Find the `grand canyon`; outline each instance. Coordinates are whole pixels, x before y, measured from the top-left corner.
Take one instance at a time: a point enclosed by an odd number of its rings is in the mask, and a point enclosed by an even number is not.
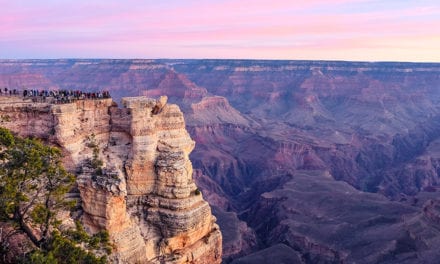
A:
[[[440,257],[440,202],[439,198],[440,148],[440,63],[236,60],[128,60],[61,59],[57,60],[0,60],[0,87],[22,91],[26,89],[53,90],[109,91],[113,99],[61,105],[48,106],[25,101],[20,95],[1,105],[1,125],[22,135],[39,137],[62,147],[67,156],[65,163],[72,170],[92,153],[84,145],[90,132],[95,135],[108,164],[115,164],[116,179],[93,179],[85,172],[77,173],[78,192],[70,194],[82,201],[83,221],[89,230],[105,228],[110,230],[114,240],[120,243],[115,261],[135,263],[140,260],[206,263],[250,263],[436,263]],[[162,111],[156,115],[149,115],[157,103]],[[159,96],[168,96],[166,106],[160,103]]]

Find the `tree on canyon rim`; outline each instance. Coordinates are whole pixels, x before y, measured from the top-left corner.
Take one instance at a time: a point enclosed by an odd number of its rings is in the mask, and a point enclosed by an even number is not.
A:
[[[45,145],[37,139],[22,138],[14,135],[8,130],[0,127],[0,232],[0,262],[14,262],[19,257],[21,262],[36,263],[102,263],[106,262],[105,252],[110,251],[107,233],[101,232],[90,237],[78,222],[75,229],[62,228],[61,222],[56,215],[63,210],[70,210],[75,204],[64,199],[66,193],[72,186],[74,182],[74,176],[66,171],[61,162],[62,154],[58,148]],[[11,238],[19,234],[24,234],[30,242],[31,246],[23,252],[23,256],[13,256],[8,255]]]

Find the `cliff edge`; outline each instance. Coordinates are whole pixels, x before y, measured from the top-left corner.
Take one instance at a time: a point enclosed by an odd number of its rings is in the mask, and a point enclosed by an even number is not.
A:
[[[209,206],[195,184],[192,177],[193,172],[189,154],[193,149],[195,144],[185,129],[184,116],[177,105],[167,104],[166,96],[156,100],[144,97],[122,98],[123,108],[118,108],[112,99],[82,100],[66,104],[35,103],[18,97],[0,97],[0,125],[9,129],[22,136],[37,137],[59,146],[65,153],[64,161],[67,168],[77,175],[77,190],[70,193],[70,197],[80,199],[82,207],[81,221],[91,234],[104,229],[109,232],[114,249],[110,259],[116,263],[220,263],[222,251],[222,236]]]

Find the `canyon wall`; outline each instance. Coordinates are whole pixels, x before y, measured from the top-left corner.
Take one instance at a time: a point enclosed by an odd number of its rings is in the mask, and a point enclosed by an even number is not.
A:
[[[73,103],[62,104],[37,103],[18,97],[0,96],[0,125],[9,129],[22,136],[40,138],[60,147],[65,155],[64,161],[67,167],[77,175],[77,188],[83,211],[81,220],[87,230],[92,233],[107,229],[115,249],[110,259],[118,263],[221,263],[222,245],[221,233],[209,206],[193,181],[192,164],[188,157],[195,144],[186,130],[183,115],[177,105],[167,104],[165,96],[157,100],[144,97],[123,98],[123,108],[118,108],[111,99],[91,100],[79,100]],[[76,193],[70,193],[70,197],[76,197]]]

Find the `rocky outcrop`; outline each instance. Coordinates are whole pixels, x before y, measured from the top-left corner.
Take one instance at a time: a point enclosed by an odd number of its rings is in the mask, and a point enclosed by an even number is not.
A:
[[[273,245],[281,243],[289,246],[291,251],[298,251],[306,263],[418,263],[423,262],[434,263],[439,255],[437,248],[439,241],[438,220],[438,202],[428,201],[422,211],[417,208],[395,202],[389,202],[383,195],[361,192],[344,182],[332,179],[327,171],[308,171],[295,171],[288,181],[273,190],[261,194],[258,203],[253,205],[251,210],[245,213],[242,217],[259,233],[263,243]]]
[[[83,212],[81,219],[87,230],[92,233],[105,229],[109,232],[111,240],[115,247],[111,260],[118,263],[202,263],[220,263],[222,252],[222,237],[210,208],[192,179],[193,170],[189,155],[195,145],[185,128],[184,116],[177,105],[167,104],[165,97],[155,100],[142,97],[123,99],[124,108],[118,108],[111,99],[93,100],[80,100],[73,103],[56,105],[45,103],[35,103],[16,97],[0,97],[0,113],[2,117],[1,125],[22,135],[38,137],[60,146],[66,154],[65,161],[69,168],[78,175],[77,181]]]
[[[222,230],[222,235],[224,243],[223,250],[223,258],[224,262],[228,262],[234,259],[243,254],[248,254],[257,249],[257,240],[256,236],[254,232],[245,222],[240,220],[236,214],[232,212],[225,212],[221,209],[213,206],[213,211],[217,218],[218,225],[226,227],[226,232]]]
[[[249,126],[251,122],[248,120],[235,109],[231,107],[227,99],[223,97],[217,96],[213,96],[209,97],[205,97],[199,102],[191,104],[191,109],[188,113],[188,122],[191,126],[200,125],[227,124],[235,124],[243,126]]]
[[[436,200],[431,200],[427,201],[423,208],[423,213],[425,217],[435,225],[438,226],[440,226],[440,201]]]

